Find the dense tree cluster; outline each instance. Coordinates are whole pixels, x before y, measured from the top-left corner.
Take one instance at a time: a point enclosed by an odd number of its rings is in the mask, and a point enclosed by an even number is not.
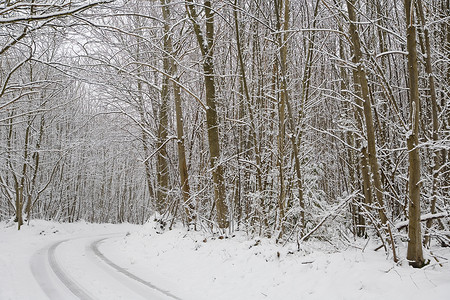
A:
[[[316,0],[139,1],[27,0],[0,2],[0,220],[14,217],[19,225],[34,217],[72,222],[81,219],[93,222],[144,222],[152,216],[169,225],[179,221],[192,228],[225,232],[244,230],[252,234],[273,237],[280,242],[292,240],[300,244],[311,237],[326,239],[338,236],[345,242],[352,236],[376,236],[387,252],[396,259],[396,241],[408,239],[408,258],[416,266],[423,266],[422,245],[428,246],[432,238],[449,246],[449,209],[450,43],[449,0],[410,1]]]

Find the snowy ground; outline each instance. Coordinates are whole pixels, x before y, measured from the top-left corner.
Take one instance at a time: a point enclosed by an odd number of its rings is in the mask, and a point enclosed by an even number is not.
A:
[[[126,224],[119,225],[78,223],[74,224],[63,224],[33,220],[30,226],[24,226],[20,232],[5,223],[0,223],[0,299],[201,299],[393,299],[450,299],[450,249],[434,248],[433,253],[442,263],[442,267],[433,260],[429,266],[419,270],[411,268],[404,261],[397,265],[387,258],[382,251],[374,252],[371,243],[363,250],[352,247],[337,252],[327,244],[307,243],[299,253],[295,245],[282,247],[267,239],[250,239],[241,232],[228,239],[219,239],[201,232],[186,232],[183,228],[161,233],[155,229],[155,224],[151,223],[141,226]],[[404,258],[404,249],[400,248],[400,254]]]

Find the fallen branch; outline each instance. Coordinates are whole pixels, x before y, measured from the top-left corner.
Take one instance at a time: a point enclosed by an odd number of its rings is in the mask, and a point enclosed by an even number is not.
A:
[[[355,193],[350,194],[352,195],[347,196],[347,198],[346,198],[334,208],[329,212],[327,214],[312,230],[302,237],[298,243],[301,243],[305,241],[315,232],[322,226],[329,217],[333,215],[339,210],[343,208],[350,200],[354,198],[355,194]]]
[[[421,222],[429,220],[438,219],[446,217],[449,217],[449,214],[446,212],[440,212],[442,213],[437,213],[433,214],[431,213],[425,214],[420,217],[420,220]],[[408,226],[409,222],[409,220],[408,220],[397,223],[395,226],[395,229],[400,230]]]

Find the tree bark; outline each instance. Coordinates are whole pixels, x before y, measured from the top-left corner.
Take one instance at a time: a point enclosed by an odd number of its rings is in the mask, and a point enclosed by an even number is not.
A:
[[[411,130],[407,140],[407,145],[409,156],[409,220],[408,235],[409,239],[407,253],[407,258],[413,267],[422,267],[424,263],[422,248],[422,241],[420,221],[420,168],[419,139],[420,103],[418,71],[416,37],[416,29],[414,25],[414,14],[411,0],[404,0],[407,29],[406,30],[407,40],[409,85],[410,105],[411,110],[410,114],[411,124]]]
[[[206,104],[207,104],[206,115],[206,122],[210,156],[210,166],[212,171],[214,187],[215,203],[217,214],[217,221],[220,229],[224,229],[229,226],[228,215],[228,207],[226,201],[226,190],[223,166],[220,161],[221,157],[219,133],[219,126],[217,118],[216,97],[216,90],[214,76],[213,47],[214,39],[214,22],[211,1],[204,1],[204,6],[206,21],[206,30],[205,39],[203,33],[197,20],[198,16],[192,0],[186,2],[186,9],[189,17],[193,25],[194,30],[203,58],[203,64]]]
[[[167,76],[163,76],[161,94],[161,102],[159,112],[159,116],[157,149],[159,149],[157,156],[157,189],[156,210],[161,214],[164,212],[167,206],[167,193],[169,189],[169,184],[168,155],[166,147],[166,142],[168,135],[168,131],[169,89],[169,79]],[[164,50],[163,57],[163,70],[167,73],[170,69],[170,60],[169,53]],[[163,38],[164,48],[167,48],[169,34],[165,34]]]
[[[354,75],[355,85],[359,85],[360,89],[360,94],[362,99],[356,100],[359,107],[363,106],[363,111],[367,136],[367,146],[368,160],[370,165],[373,183],[372,182],[376,198],[379,205],[378,211],[381,222],[384,226],[387,222],[385,211],[383,196],[383,191],[376,150],[376,146],[375,133],[373,121],[371,104],[369,96],[369,88],[366,73],[363,67],[360,38],[356,26],[356,17],[355,8],[356,0],[347,0],[348,16],[349,14],[350,25],[349,29],[352,42],[352,47],[356,68]]]
[[[431,59],[431,52],[429,32],[426,26],[426,21],[421,0],[417,0],[416,4],[418,7],[418,12],[424,37],[424,43],[423,47],[425,50],[425,69],[428,78],[429,94],[431,104],[432,120],[432,138],[433,142],[438,143],[439,139],[439,135],[438,133],[439,129],[438,110],[439,110],[437,102],[436,91]],[[436,203],[438,195],[438,180],[441,166],[440,159],[440,150],[434,150],[433,157],[432,182],[431,200],[430,211],[433,215],[436,211]],[[426,223],[426,233],[424,239],[424,245],[428,245],[430,240],[429,229],[431,228],[433,219],[429,219]]]
[[[186,160],[185,142],[184,133],[184,126],[182,108],[181,90],[178,83],[179,79],[177,76],[177,66],[175,60],[171,57],[169,57],[169,70],[164,71],[171,76],[175,76],[176,80],[172,80],[172,85],[174,97],[176,118],[177,143],[178,161],[178,165],[182,195],[187,224],[190,224],[195,219],[194,214],[195,208],[190,198],[190,189],[188,172]],[[161,6],[164,22],[164,50],[167,55],[173,55],[173,46],[170,30],[170,8],[166,5],[170,4],[170,0],[161,0]]]

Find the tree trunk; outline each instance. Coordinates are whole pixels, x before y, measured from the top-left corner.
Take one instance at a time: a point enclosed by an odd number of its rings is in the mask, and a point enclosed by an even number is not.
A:
[[[383,196],[383,191],[376,150],[376,146],[374,126],[373,121],[371,104],[369,96],[369,89],[366,74],[362,64],[362,55],[359,34],[356,27],[356,19],[355,6],[356,0],[347,0],[348,16],[349,14],[350,25],[349,29],[352,42],[352,46],[354,58],[354,63],[357,65],[354,74],[355,85],[359,85],[361,90],[360,93],[362,99],[357,100],[358,107],[363,106],[363,110],[367,135],[367,145],[368,159],[370,165],[375,195],[379,206],[378,210],[381,222],[384,226],[387,222],[385,211]]]
[[[207,107],[206,112],[206,122],[208,137],[210,157],[210,166],[212,171],[214,187],[215,203],[217,214],[217,220],[219,228],[223,229],[229,227],[228,214],[228,207],[226,201],[226,191],[223,166],[220,161],[221,157],[219,134],[219,126],[217,118],[216,99],[216,93],[214,75],[213,48],[214,36],[214,22],[211,1],[204,1],[204,6],[206,21],[206,34],[204,35],[197,20],[198,16],[194,6],[193,1],[186,1],[186,9],[189,17],[193,24],[194,30],[203,58],[203,66],[205,86],[205,94]],[[206,36],[206,42],[203,37]]]
[[[418,7],[418,11],[422,29],[423,29],[424,39],[425,59],[426,71],[428,79],[430,102],[431,100],[432,122],[432,136],[433,142],[438,143],[439,140],[438,129],[439,131],[438,108],[434,78],[431,59],[431,52],[429,32],[426,26],[426,21],[421,0],[417,0],[416,4]],[[440,158],[440,150],[434,150],[433,159],[431,202],[430,213],[434,214],[436,211],[436,203],[438,195],[438,179],[441,167]],[[428,245],[430,240],[429,230],[432,225],[432,218],[426,221],[426,232],[424,240],[424,245]]]
[[[407,39],[409,86],[409,91],[411,107],[410,115],[411,123],[411,131],[407,139],[407,145],[409,156],[409,219],[408,235],[409,239],[408,243],[407,258],[413,267],[422,267],[424,263],[422,248],[420,217],[420,168],[419,139],[420,103],[418,75],[417,50],[416,45],[416,29],[414,25],[414,17],[412,4],[412,0],[404,0],[405,8],[407,30],[406,31]]]
[[[146,111],[144,99],[143,83],[141,79],[142,73],[141,67],[139,67],[137,73],[138,77],[137,82],[137,91],[138,111],[140,119],[140,129],[142,145],[142,149],[144,153],[144,157],[148,158],[150,154],[148,134],[146,131],[147,124],[146,117]],[[152,172],[153,172],[150,159],[145,159],[144,161],[145,175],[148,193],[148,198],[145,205],[146,209],[150,206],[150,201],[154,200],[155,194],[153,189],[152,180]],[[141,51],[140,46],[142,42],[141,34],[137,37],[135,59],[138,62],[142,60],[142,55]],[[141,25],[138,18],[136,18],[136,27],[140,29]]]
[[[277,239],[281,239],[285,230],[284,224],[286,195],[286,190],[284,168],[285,168],[284,164],[285,148],[284,141],[286,133],[286,117],[285,115],[287,98],[286,75],[286,70],[287,48],[284,35],[288,33],[281,33],[282,29],[281,10],[283,9],[283,5],[289,5],[288,1],[279,0],[274,2],[276,17],[277,41],[277,46],[279,50],[277,61],[275,63],[281,67],[276,68],[277,72],[274,76],[279,76],[280,86],[278,108],[279,121],[278,142],[278,164],[280,185],[278,201],[279,219],[279,224],[280,232]],[[289,21],[289,10],[285,8],[285,12],[283,25],[283,29],[286,27]]]
[[[252,148],[254,149],[256,173],[256,189],[258,197],[257,201],[261,212],[264,211],[263,188],[262,171],[262,167],[260,145],[257,134],[257,129],[255,126],[255,117],[253,111],[252,102],[247,81],[246,69],[242,52],[241,39],[242,34],[239,28],[238,11],[238,0],[235,0],[233,12],[235,29],[237,54],[239,63],[241,80],[240,79],[242,93],[245,97],[245,102],[249,117],[249,122],[251,142]],[[268,225],[267,219],[260,214],[259,216],[261,224],[263,224],[267,229]],[[242,207],[238,207],[239,221],[242,213]],[[242,104],[241,114],[240,119],[244,117],[244,112],[245,110]],[[242,145],[240,150],[245,149],[245,145]],[[240,200],[239,198],[239,203],[243,203]],[[240,131],[240,135],[242,135],[242,131]],[[246,144],[243,141],[242,144]]]
[[[191,223],[195,219],[194,212],[195,208],[190,198],[190,189],[186,157],[183,118],[182,107],[181,90],[178,83],[179,78],[177,78],[177,66],[175,61],[172,57],[168,57],[170,66],[169,70],[164,70],[169,76],[175,76],[176,80],[172,80],[172,84],[175,106],[177,139],[178,165],[182,195],[186,217],[187,223]],[[173,46],[170,30],[170,8],[166,5],[170,4],[170,0],[161,0],[163,18],[164,20],[164,48],[166,55],[173,55]]]
[[[354,234],[360,237],[365,236],[365,220],[363,215],[361,206],[363,205],[362,200],[366,203],[372,203],[370,185],[370,179],[367,160],[365,158],[365,148],[361,149],[359,164],[356,157],[355,150],[349,147],[347,150],[347,155],[349,162],[349,169],[350,181],[352,186],[349,194],[360,188],[359,180],[357,170],[357,168],[360,168],[363,179],[363,185],[362,187],[364,198],[360,200],[356,198],[352,203],[352,207],[351,207],[354,224]],[[341,81],[340,88],[344,98],[348,96],[348,93],[343,91],[349,90],[348,77],[345,67],[341,65],[340,69]],[[344,106],[349,113],[348,119],[352,118],[356,121],[356,125],[360,132],[363,132],[361,119],[354,113],[356,113],[355,109],[346,102],[344,102]],[[361,144],[356,140],[354,132],[350,130],[346,132],[346,142],[353,147],[361,148],[361,146],[355,143]],[[339,40],[339,53],[340,57],[344,62],[346,59],[344,49],[344,42],[341,37]],[[342,26],[339,26],[339,31],[343,31]],[[356,94],[358,95],[359,88]]]
[[[169,104],[168,106],[169,98],[169,78],[165,75],[162,80],[161,101],[159,112],[158,137],[157,149],[159,149],[157,157],[157,189],[156,210],[161,214],[164,212],[167,206],[167,195],[169,188],[169,176],[168,155],[166,147],[166,142],[168,135],[168,116]],[[163,58],[163,68],[166,73],[170,70],[170,54],[164,51]],[[163,38],[165,49],[167,46],[167,40],[169,35],[165,34]]]

